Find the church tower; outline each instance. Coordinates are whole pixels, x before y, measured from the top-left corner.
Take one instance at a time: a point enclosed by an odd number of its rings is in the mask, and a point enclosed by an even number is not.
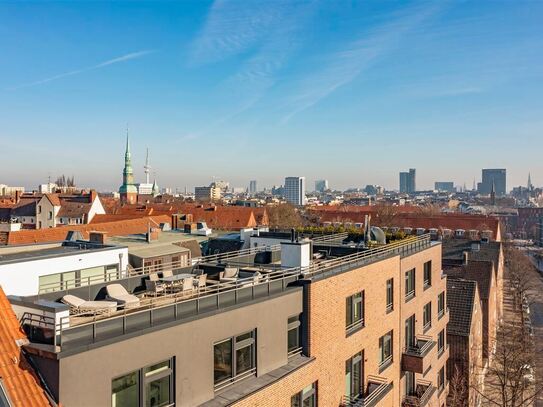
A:
[[[137,201],[137,197],[138,193],[137,188],[134,183],[133,172],[131,164],[131,157],[129,140],[128,133],[128,128],[127,131],[126,144],[125,159],[125,163],[123,173],[123,183],[119,189],[121,203],[128,204],[135,204]]]

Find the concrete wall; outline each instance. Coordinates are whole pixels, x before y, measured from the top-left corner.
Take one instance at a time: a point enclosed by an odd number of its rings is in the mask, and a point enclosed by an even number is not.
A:
[[[256,329],[257,374],[260,376],[287,364],[287,321],[289,317],[302,312],[302,289],[294,289],[283,295],[264,301],[247,305],[169,328],[155,331],[126,340],[61,358],[59,362],[60,370],[59,388],[60,402],[64,407],[76,406],[81,407],[110,406],[112,379],[149,365],[176,356],[175,379],[176,406],[195,406],[214,398],[213,367],[213,345],[217,342],[235,335]],[[107,363],[112,359],[116,363]]]

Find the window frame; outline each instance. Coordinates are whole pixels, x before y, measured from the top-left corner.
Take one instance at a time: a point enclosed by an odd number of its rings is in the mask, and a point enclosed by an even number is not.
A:
[[[301,320],[301,314],[297,314],[288,318],[287,323],[287,355],[289,358],[298,355],[302,353],[302,343]],[[297,334],[296,336],[297,340],[297,347],[290,349],[289,342],[290,336],[290,332],[296,330]]]
[[[214,364],[214,375],[215,373],[215,347],[226,342],[230,342],[231,344],[230,354],[231,360],[230,359],[231,371],[230,376],[218,382],[214,379],[214,392],[220,391],[241,380],[248,377],[254,376],[256,373],[257,362],[256,361],[256,334],[257,336],[256,328],[224,339],[216,342],[213,344]],[[248,370],[238,373],[237,352],[248,347],[251,347],[251,366]],[[248,334],[252,335],[249,338],[241,340],[238,339]]]
[[[379,371],[380,373],[393,363],[393,352],[394,346],[393,342],[394,338],[392,329],[379,338]],[[388,348],[388,355],[385,355],[385,339],[386,337],[390,337],[388,343],[389,344]]]
[[[444,352],[446,345],[446,339],[445,328],[438,333],[437,348],[438,346],[438,356],[441,356]]]
[[[405,302],[409,301],[416,296],[416,267],[405,272]]]
[[[346,297],[346,334],[349,335],[361,329],[365,326],[365,291],[363,290]],[[355,320],[358,306],[359,308],[358,312],[360,316]]]
[[[432,302],[430,301],[431,302],[426,303],[423,308],[423,332],[425,332],[431,328],[432,324]]]
[[[169,377],[169,399],[170,401],[168,405],[175,405],[175,356],[171,357],[171,358],[145,366],[139,369],[133,370],[122,375],[116,376],[111,379],[111,405],[114,406],[113,401],[113,385],[114,381],[135,373],[136,377],[137,395],[138,399],[137,404],[133,407],[144,407],[146,404],[147,392],[146,388],[148,384],[166,377]],[[147,374],[146,369],[163,363],[168,363],[167,368],[149,376]]]
[[[364,375],[364,352],[360,351],[354,355],[345,362],[345,377],[349,373],[351,374],[350,379],[349,387],[350,395],[345,395],[352,400],[356,400],[364,396],[364,384],[365,380]],[[360,373],[360,377],[358,379],[358,390],[356,387],[356,382],[353,378],[353,373],[357,365]]]
[[[440,319],[444,316],[446,308],[445,301],[445,291],[442,291],[438,296],[438,319]]]
[[[438,392],[440,393],[444,390],[445,386],[445,368],[443,365],[439,371],[438,370],[437,378]]]
[[[423,285],[424,289],[430,288],[432,285],[432,260],[425,262],[423,266]]]
[[[394,309],[394,280],[393,278],[386,280],[386,312],[389,313],[393,311]]]
[[[318,403],[317,401],[318,393],[318,383],[319,382],[315,381],[301,390],[297,393],[291,396],[291,407],[302,407],[305,401],[312,397],[313,397],[313,403],[310,407],[317,407]],[[310,386],[312,388],[306,391]]]

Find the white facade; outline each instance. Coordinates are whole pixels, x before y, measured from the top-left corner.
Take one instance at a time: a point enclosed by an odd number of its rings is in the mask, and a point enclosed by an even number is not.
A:
[[[20,296],[37,295],[40,290],[40,277],[50,275],[110,265],[119,265],[119,272],[124,276],[128,259],[128,249],[124,247],[110,247],[102,249],[95,249],[79,251],[75,250],[73,254],[54,255],[48,256],[42,255],[33,257],[29,254],[21,257],[19,261],[15,260],[0,262],[0,284],[7,295],[16,295]],[[0,249],[0,256],[15,253],[19,253],[23,251],[22,247],[7,246]],[[54,248],[61,244],[34,245],[26,249],[30,250]]]
[[[308,241],[292,242],[281,242],[281,266],[289,268],[294,267],[300,267],[303,269],[309,267],[311,259],[311,243],[308,239]]]
[[[24,187],[17,187],[9,186],[5,184],[0,184],[0,196],[14,196],[17,192],[24,193],[25,190]]]
[[[285,180],[284,191],[285,199],[290,203],[297,206],[302,206],[306,204],[306,194],[305,196],[306,184],[305,177],[286,177]]]

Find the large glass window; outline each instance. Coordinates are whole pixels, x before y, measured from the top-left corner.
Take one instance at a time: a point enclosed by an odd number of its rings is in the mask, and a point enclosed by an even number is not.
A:
[[[394,288],[393,279],[389,279],[386,283],[386,311],[389,312],[393,310],[393,298]]]
[[[444,389],[445,383],[445,371],[443,366],[439,371],[438,374],[437,382],[438,386],[438,390],[441,391]]]
[[[80,276],[81,286],[84,286],[104,281],[105,274],[105,270],[104,266],[95,267],[80,270]]]
[[[390,331],[379,339],[380,364],[378,365],[382,368],[387,366],[392,362],[393,352],[392,354],[393,344],[393,331]]]
[[[124,407],[139,406],[139,371],[135,371],[119,378],[117,378],[112,381],[112,407]]]
[[[432,282],[432,263],[433,262],[429,261],[424,263],[424,272],[423,276],[424,280],[424,287],[426,288],[431,286]]]
[[[317,407],[317,383],[315,382],[308,386],[298,393],[297,393],[291,397],[291,407]]]
[[[405,320],[405,344],[406,350],[415,346],[415,315],[412,315],[412,316]]]
[[[351,358],[346,361],[345,380],[346,389],[345,392],[346,398],[349,400],[355,400],[361,396],[363,391],[363,353],[359,352]]]
[[[235,381],[240,375],[254,373],[256,364],[255,359],[255,332],[251,331],[232,338],[227,339],[214,345],[214,380],[216,389],[222,388]]]
[[[349,331],[364,326],[364,292],[362,291],[346,298],[346,330]]]
[[[174,404],[173,384],[174,376],[173,372],[174,366],[174,358],[161,362],[130,373],[121,377],[113,379],[112,384],[112,407],[164,407]]]
[[[431,309],[431,301],[424,306],[423,311],[423,330],[425,331],[431,327],[431,318],[432,320]]]
[[[299,315],[288,318],[288,322],[287,345],[287,350],[289,356],[297,354],[301,351],[301,337],[300,320]]]
[[[415,269],[411,269],[405,273],[405,301],[409,300],[415,296]]]

